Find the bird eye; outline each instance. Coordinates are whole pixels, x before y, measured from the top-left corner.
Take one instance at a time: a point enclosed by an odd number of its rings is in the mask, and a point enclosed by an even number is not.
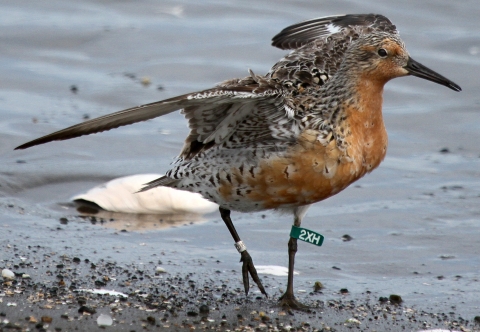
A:
[[[384,49],[382,48],[378,50],[378,55],[382,57],[386,57],[387,55],[387,51]]]

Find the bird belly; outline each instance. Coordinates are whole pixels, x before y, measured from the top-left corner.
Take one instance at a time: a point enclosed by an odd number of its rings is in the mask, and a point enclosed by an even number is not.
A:
[[[222,202],[216,202],[227,208],[243,211],[253,211],[266,209],[285,208],[305,205],[320,201],[338,193],[376,167],[384,157],[383,150],[380,156],[377,152],[374,162],[370,155],[366,156],[361,143],[349,144],[352,148],[342,151],[337,145],[334,139],[327,143],[319,141],[319,132],[307,129],[301,136],[297,144],[282,155],[273,155],[259,161],[257,165],[247,170],[236,167],[231,167],[228,172],[230,181],[221,181],[217,191]]]

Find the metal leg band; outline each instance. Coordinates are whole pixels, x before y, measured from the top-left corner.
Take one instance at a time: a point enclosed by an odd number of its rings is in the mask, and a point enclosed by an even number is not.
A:
[[[239,241],[234,244],[234,245],[238,252],[241,253],[247,249],[245,243],[244,245],[243,241]]]

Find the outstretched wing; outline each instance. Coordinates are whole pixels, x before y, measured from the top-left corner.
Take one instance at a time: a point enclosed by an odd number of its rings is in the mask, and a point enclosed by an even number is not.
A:
[[[188,95],[184,95],[158,102],[138,106],[89,120],[84,122],[44,136],[21,145],[14,149],[24,149],[49,142],[61,140],[65,140],[90,134],[97,133],[138,122],[145,121],[159,116],[164,115],[181,108],[188,103]]]
[[[342,35],[346,37],[354,30],[357,32],[370,29],[393,33],[397,33],[396,26],[392,24],[390,20],[383,15],[375,14],[352,14],[348,15],[344,15],[324,17],[304,21],[290,26],[284,29],[272,39],[272,45],[281,49],[295,49],[319,39],[323,39],[330,36],[337,35]]]
[[[229,140],[232,147],[237,143],[241,144],[238,137],[244,137],[243,143],[252,144],[259,141],[267,141],[276,135],[282,135],[278,130],[270,130],[268,123],[273,123],[287,117],[281,88],[273,83],[271,84],[263,78],[252,73],[251,75],[243,79],[230,80],[220,84],[214,88],[128,109],[107,115],[78,124],[31,141],[19,146],[15,149],[23,149],[57,140],[63,140],[100,132],[161,116],[182,108],[182,112],[189,121],[190,132],[179,158],[189,160],[199,153],[208,149],[214,145],[220,145]],[[252,118],[257,118],[253,122]]]

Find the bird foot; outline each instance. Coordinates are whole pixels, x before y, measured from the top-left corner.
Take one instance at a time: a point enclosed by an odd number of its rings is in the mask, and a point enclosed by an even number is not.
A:
[[[243,282],[245,290],[246,295],[248,295],[249,289],[249,274],[257,285],[262,294],[264,294],[268,299],[268,295],[265,290],[254,266],[253,261],[246,249],[241,254],[241,262],[243,262],[242,268],[242,272]]]
[[[284,293],[279,299],[279,305],[282,307],[298,310],[305,310],[309,309],[309,306],[303,304],[296,300],[294,295],[292,294],[288,294],[288,292]]]

